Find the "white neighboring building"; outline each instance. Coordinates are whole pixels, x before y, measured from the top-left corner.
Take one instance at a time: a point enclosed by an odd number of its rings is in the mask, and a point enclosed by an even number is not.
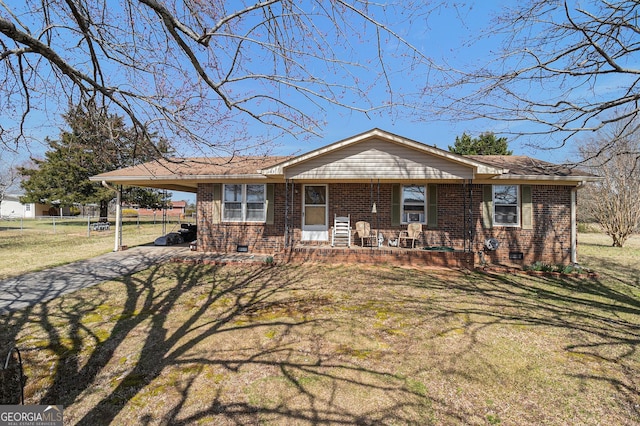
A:
[[[22,204],[19,199],[21,195],[11,194],[5,194],[4,198],[0,204],[0,217],[5,218],[36,218],[36,204],[32,203]]]

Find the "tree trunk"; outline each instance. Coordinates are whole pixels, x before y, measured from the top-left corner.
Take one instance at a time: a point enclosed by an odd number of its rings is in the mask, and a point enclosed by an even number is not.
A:
[[[107,222],[108,220],[108,201],[102,200],[100,202],[100,222]]]

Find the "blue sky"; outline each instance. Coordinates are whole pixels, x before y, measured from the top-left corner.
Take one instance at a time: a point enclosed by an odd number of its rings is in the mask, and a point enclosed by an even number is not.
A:
[[[423,51],[437,63],[446,63],[450,66],[463,68],[483,64],[490,56],[498,51],[502,40],[496,37],[477,37],[492,26],[492,19],[503,10],[503,6],[510,5],[511,1],[487,0],[471,2],[458,7],[450,4],[435,8],[421,19],[413,21],[412,26],[399,31],[409,42]],[[333,108],[327,111],[326,124],[321,130],[322,136],[305,140],[288,137],[283,138],[275,152],[282,155],[306,152],[368,130],[378,128],[443,149],[454,144],[455,138],[466,132],[474,137],[489,131],[498,134],[508,129],[507,124],[494,121],[474,121],[446,120],[427,114],[421,116],[411,115],[398,109],[393,112],[368,115]],[[572,142],[560,149],[534,149],[530,145],[553,146],[553,141],[543,136],[513,138],[507,135],[515,155],[526,155],[552,162],[560,163],[576,159]],[[419,90],[414,84],[419,84],[422,80],[408,77],[403,87],[409,92]],[[258,134],[262,131],[260,127],[255,127],[250,130]],[[518,132],[518,128],[510,127],[511,131]],[[376,49],[372,42],[370,49]],[[514,126],[526,126],[521,123]]]
[[[499,48],[500,40],[496,38],[475,40],[477,34],[491,25],[491,19],[509,1],[489,0],[469,3],[465,8],[447,5],[416,15],[410,26],[393,27],[396,31],[438,63],[445,61],[454,66],[477,65]],[[297,139],[292,136],[285,136],[279,139],[273,153],[280,155],[306,152],[368,130],[372,128],[378,128],[431,145],[444,149],[453,144],[456,137],[465,132],[473,136],[486,131],[492,131],[499,134],[501,123],[495,122],[445,121],[432,116],[407,113],[400,108],[387,113],[365,115],[326,105],[326,125],[319,129],[322,136]],[[509,137],[510,147],[516,155],[527,155],[554,162],[562,162],[570,158],[573,153],[570,145],[560,150],[533,150],[525,146],[526,139],[513,140]],[[425,81],[418,75],[406,76],[395,74],[399,91],[416,92],[420,90],[419,85]],[[40,155],[43,147],[32,143],[30,153],[23,149],[15,160],[6,153],[2,153],[3,162],[19,162],[31,154]],[[43,139],[47,135],[54,138],[60,133],[55,126],[49,130],[33,128],[33,133]],[[260,124],[249,121],[248,134],[263,135],[266,129]],[[364,58],[376,48],[372,39],[371,44],[362,44]],[[34,121],[56,123],[43,117]],[[384,49],[393,50],[394,45],[387,45]],[[173,199],[181,199],[180,194],[175,194]],[[545,141],[530,141],[544,145]],[[206,137],[216,138],[215,132]]]

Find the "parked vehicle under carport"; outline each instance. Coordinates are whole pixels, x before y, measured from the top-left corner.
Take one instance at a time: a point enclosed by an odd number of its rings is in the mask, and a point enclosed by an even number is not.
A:
[[[187,242],[191,242],[195,240],[197,236],[197,225],[187,224],[181,224],[181,227],[178,232],[171,232],[163,236],[158,237],[154,242],[154,245],[159,246],[166,246],[180,244]]]

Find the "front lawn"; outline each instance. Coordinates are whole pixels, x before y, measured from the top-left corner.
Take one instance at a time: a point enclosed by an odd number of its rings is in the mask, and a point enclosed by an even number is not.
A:
[[[52,218],[48,220],[0,220],[0,280],[33,271],[39,270],[93,257],[113,251],[115,240],[115,228],[113,220],[109,231],[92,231],[85,220],[81,218]],[[122,241],[124,245],[132,246],[151,243],[162,234],[162,223],[140,222],[134,219],[128,219],[123,222]],[[179,224],[173,223],[166,226],[166,232],[180,228]]]
[[[214,266],[167,264],[69,295],[34,308],[0,317],[2,349],[15,341],[22,352],[27,371],[27,404],[64,404],[65,424],[365,424],[564,425],[637,424],[640,420],[640,265],[635,254],[640,247],[637,238],[625,249],[608,248],[605,241],[582,241],[581,257],[600,275],[587,279],[500,274],[495,275],[448,270],[424,271],[385,266],[293,265]]]

